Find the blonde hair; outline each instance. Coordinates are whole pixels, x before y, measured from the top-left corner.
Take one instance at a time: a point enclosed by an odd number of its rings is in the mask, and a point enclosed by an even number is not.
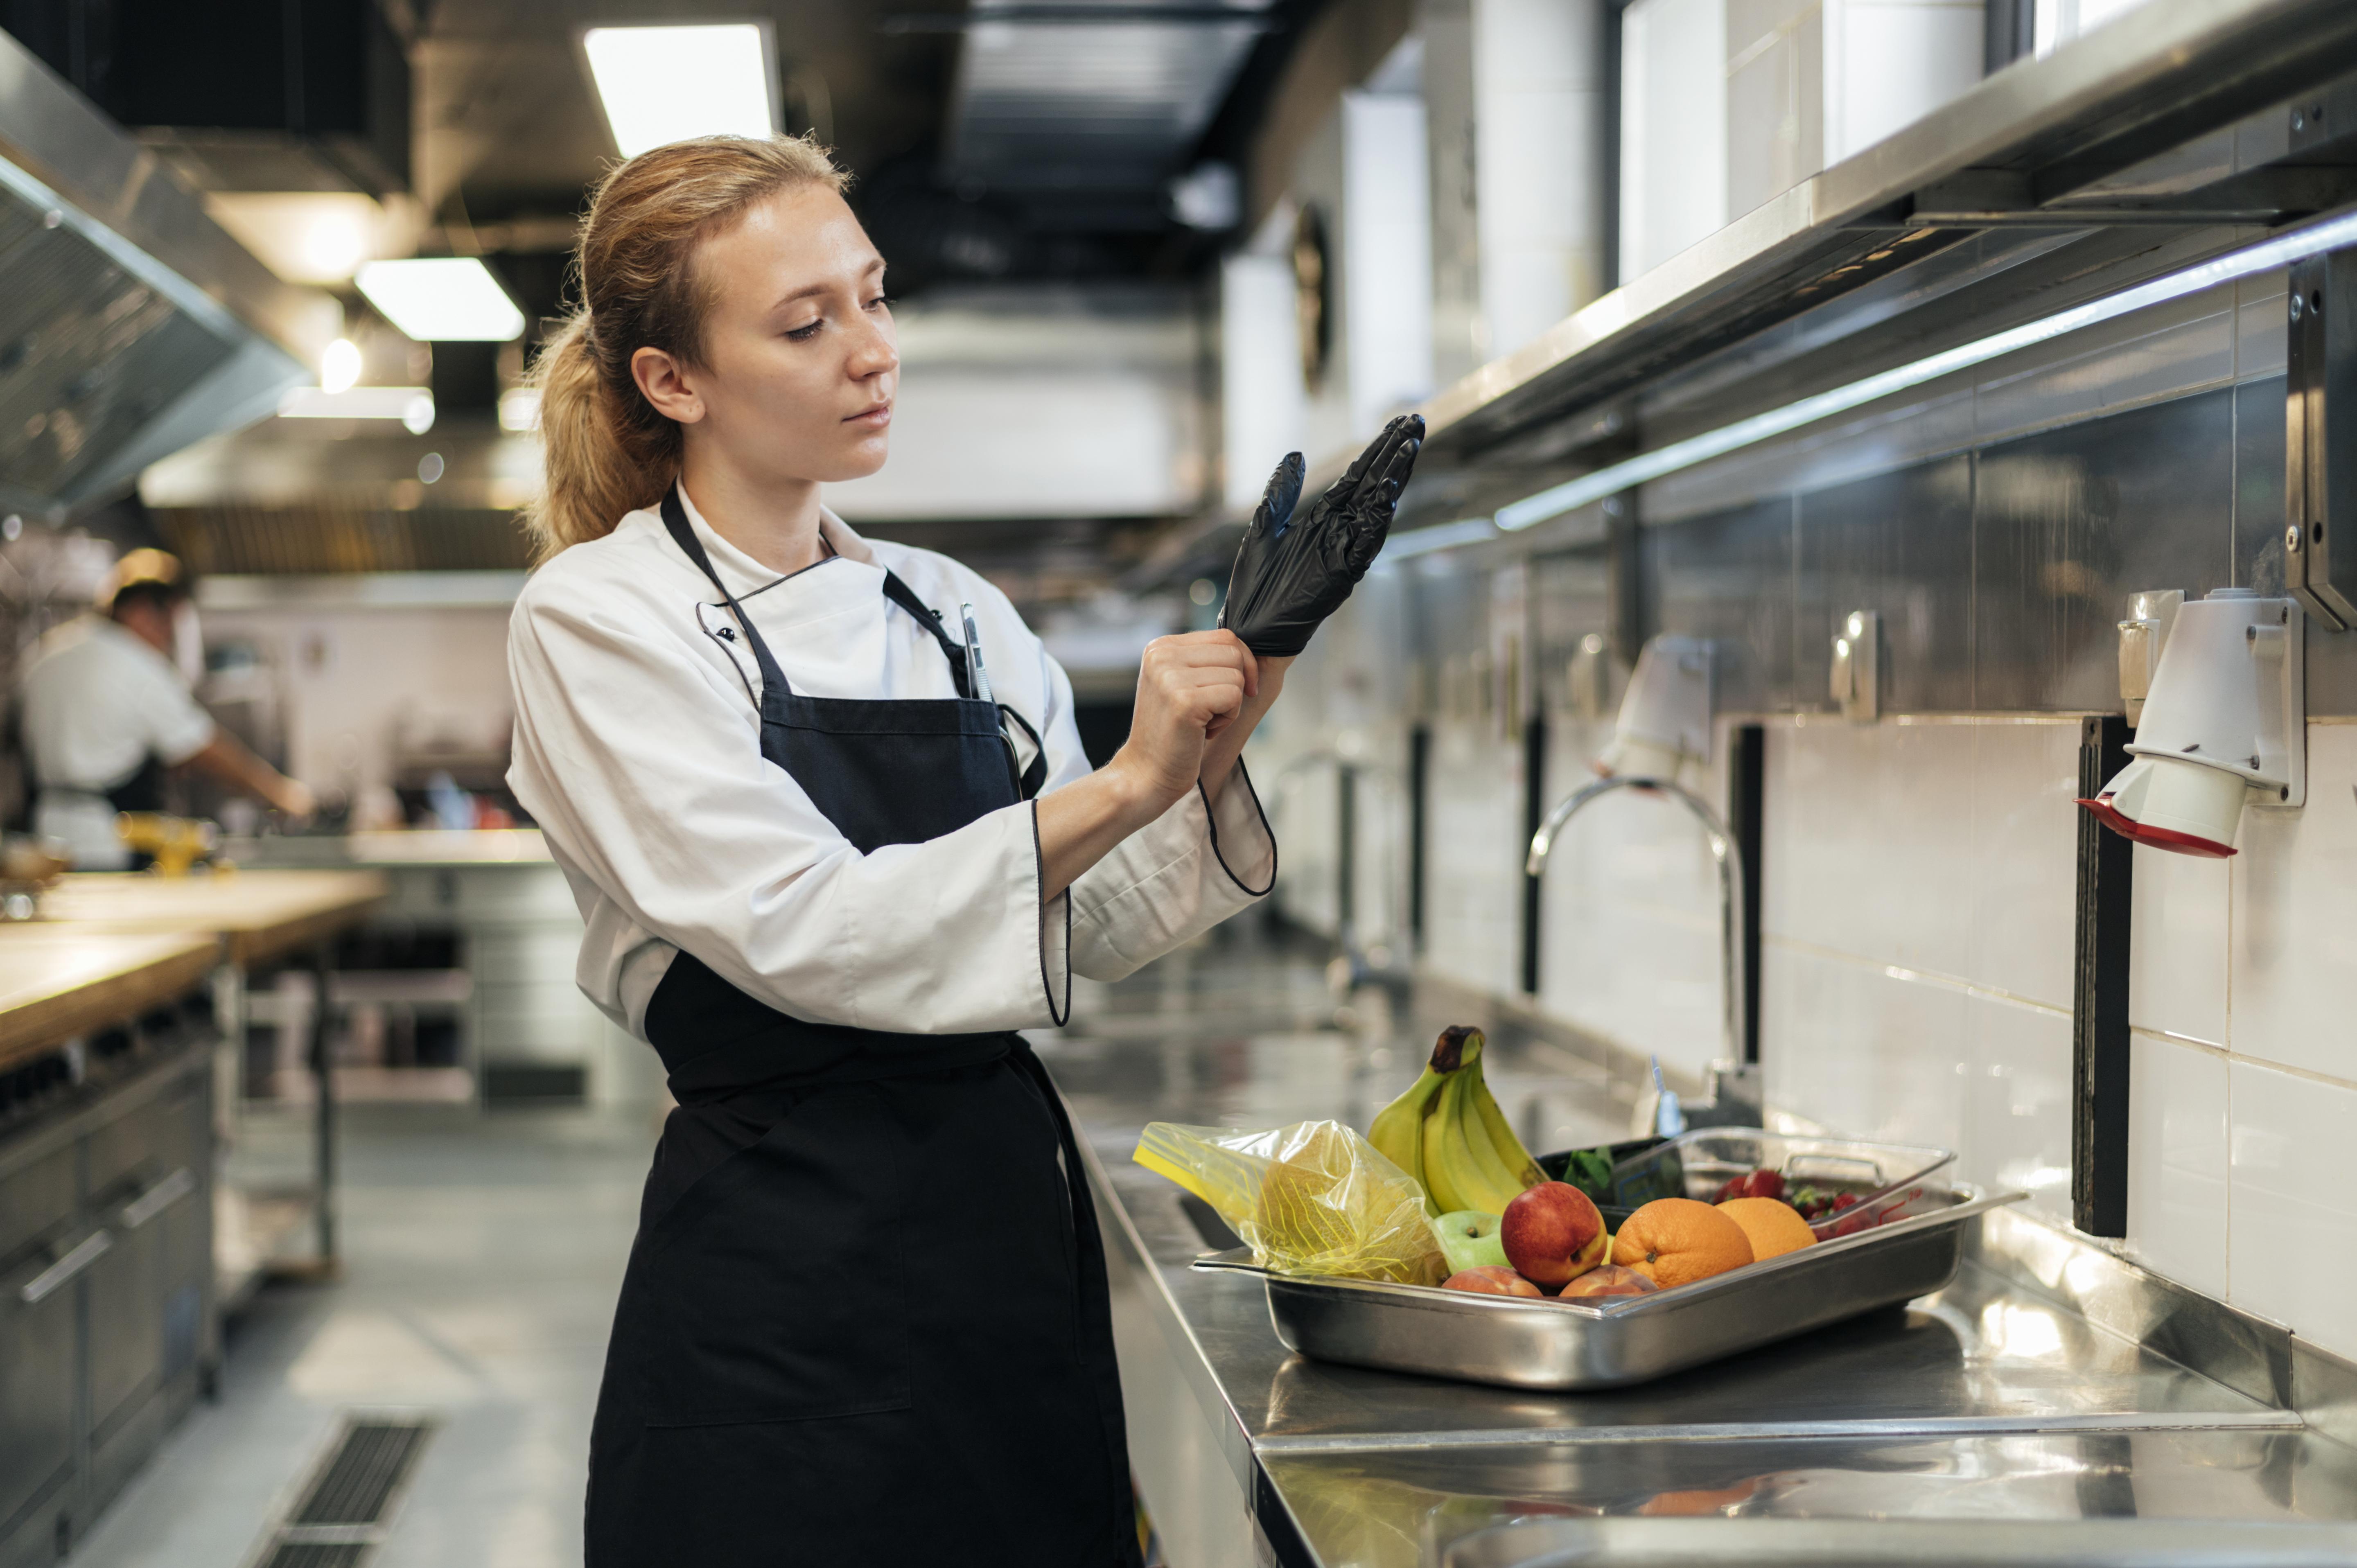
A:
[[[655,505],[677,474],[682,445],[681,427],[648,403],[632,377],[631,358],[639,348],[656,348],[691,365],[700,363],[703,328],[712,294],[696,277],[693,256],[700,242],[780,188],[810,183],[840,192],[847,182],[824,148],[810,138],[714,136],[666,145],[633,157],[612,170],[594,192],[573,263],[579,306],[545,340],[526,381],[539,392],[539,419],[545,456],[545,488],[522,516],[540,559],[608,533],[628,511]]]

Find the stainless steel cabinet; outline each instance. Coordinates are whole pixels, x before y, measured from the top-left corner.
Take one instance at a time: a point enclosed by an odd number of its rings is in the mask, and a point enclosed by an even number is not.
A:
[[[53,1511],[43,1506],[55,1501],[70,1481],[76,1455],[75,1423],[80,1359],[76,1352],[79,1293],[71,1277],[59,1278],[80,1262],[72,1246],[45,1251],[0,1279],[0,1516],[9,1529],[0,1563],[42,1562],[54,1552],[54,1524],[43,1530]],[[91,1257],[96,1237],[78,1239],[83,1258]]]
[[[211,1272],[211,1033],[182,1013],[165,1013],[112,1036],[108,1052],[76,1050],[83,1080],[0,1133],[0,1568],[57,1562],[191,1403],[218,1360]]]

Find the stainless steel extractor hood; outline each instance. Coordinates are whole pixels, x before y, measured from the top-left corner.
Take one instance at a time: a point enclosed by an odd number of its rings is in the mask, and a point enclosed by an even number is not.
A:
[[[340,312],[329,295],[285,285],[206,217],[197,194],[13,39],[0,33],[0,509],[53,517],[120,489],[148,463],[203,436],[267,415],[339,328]]]

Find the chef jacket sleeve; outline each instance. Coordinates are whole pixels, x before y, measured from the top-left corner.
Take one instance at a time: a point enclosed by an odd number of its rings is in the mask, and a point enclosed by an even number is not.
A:
[[[1151,823],[1125,839],[1074,883],[1070,893],[1070,965],[1072,972],[1097,981],[1119,980],[1266,896],[1274,884],[1277,861],[1275,838],[1242,761],[1212,808],[1200,786]],[[1040,650],[1049,705],[1044,734],[1050,767],[1046,790],[1071,782],[1091,770],[1078,736],[1069,678],[1044,648]]]
[[[1032,807],[1010,805],[937,840],[857,853],[789,775],[759,756],[758,722],[734,676],[621,615],[528,591],[511,627],[509,660],[517,699],[514,779],[523,803],[565,854],[639,924],[759,1000],[802,1020],[907,1033],[980,1032],[1045,1025],[1053,1019],[1047,991],[1048,929]]]
[[[170,767],[187,762],[212,741],[217,726],[172,667],[159,658],[141,660],[126,671],[128,704],[145,746]]]

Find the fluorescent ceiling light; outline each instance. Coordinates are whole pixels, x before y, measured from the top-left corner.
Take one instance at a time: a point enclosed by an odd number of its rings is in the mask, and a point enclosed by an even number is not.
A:
[[[774,134],[774,74],[770,29],[765,23],[747,22],[718,25],[591,27],[583,34],[583,48],[615,143],[625,158],[670,143],[716,134],[764,138]]]
[[[1496,537],[1498,531],[1488,518],[1469,518],[1388,536],[1377,560],[1393,563],[1458,546],[1478,542]]]
[[[204,201],[210,216],[285,281],[301,284],[340,284],[350,280],[358,267],[388,247],[388,216],[379,203],[366,195],[348,192],[209,193]]]
[[[339,338],[331,342],[323,352],[319,371],[321,391],[332,394],[348,391],[357,384],[363,368],[362,357],[357,346],[348,338]]]
[[[1517,531],[1735,450],[2074,331],[2357,242],[2357,215],[2345,215],[2285,233],[2106,296],[1624,460],[1500,508],[1495,521],[1501,530]]]
[[[499,423],[503,430],[517,433],[531,432],[538,427],[542,394],[536,387],[519,386],[508,389],[500,394],[497,404]]]
[[[436,410],[431,392],[425,388],[371,386],[331,392],[313,387],[292,388],[282,396],[277,411],[280,417],[357,420],[399,420],[412,434],[425,434],[435,423]]]
[[[397,329],[417,341],[510,341],[522,335],[526,318],[482,262],[470,256],[372,262],[360,269],[355,281],[361,292]]]

